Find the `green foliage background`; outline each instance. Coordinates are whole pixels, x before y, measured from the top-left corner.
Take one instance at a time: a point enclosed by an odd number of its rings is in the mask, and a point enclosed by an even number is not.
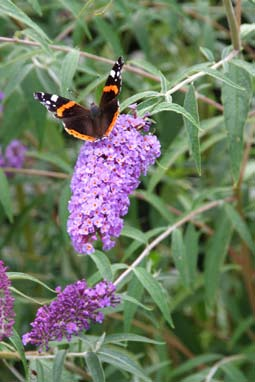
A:
[[[121,381],[250,382],[255,380],[254,317],[255,313],[254,256],[255,212],[254,107],[255,1],[235,1],[235,23],[231,25],[231,1],[173,1],[130,1],[0,0],[0,89],[5,95],[3,112],[0,118],[0,140],[2,149],[13,139],[20,139],[29,149],[24,170],[7,180],[2,171],[0,181],[0,255],[9,269],[15,297],[16,333],[10,340],[0,344],[0,380],[6,382],[16,380],[47,381]],[[126,62],[120,99],[123,112],[128,112],[127,106],[137,100],[139,114],[149,112],[154,120],[153,131],[161,142],[162,156],[133,195],[122,235],[109,253],[96,252],[93,256],[78,256],[73,249],[66,231],[67,207],[70,179],[81,142],[69,137],[32,96],[33,91],[44,91],[60,94],[86,104],[99,99],[102,86],[113,61],[122,54]],[[54,351],[44,359],[34,348],[32,355],[23,349],[19,336],[28,331],[39,305],[55,297],[46,287],[64,286],[84,277],[91,285],[105,277],[115,280],[138,258],[149,243],[153,243],[140,264],[117,285],[124,302],[117,308],[106,313],[105,324],[93,326],[89,333],[69,343],[53,344]],[[219,68],[211,66],[220,61]],[[163,239],[154,243],[161,234]]]

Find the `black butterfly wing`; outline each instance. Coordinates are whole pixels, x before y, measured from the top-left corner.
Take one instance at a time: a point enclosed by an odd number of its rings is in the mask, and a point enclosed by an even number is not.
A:
[[[65,129],[69,134],[75,137],[83,140],[94,141],[98,138],[96,132],[95,120],[91,116],[91,112],[76,102],[60,96],[53,94],[38,92],[34,94],[34,98],[38,100],[51,112],[54,113],[54,116],[62,121]]]
[[[122,81],[121,74],[122,68],[124,64],[124,60],[120,56],[113,66],[107,79],[103,89],[103,94],[102,94],[99,106],[102,108],[109,102],[110,102],[118,96],[121,90]]]

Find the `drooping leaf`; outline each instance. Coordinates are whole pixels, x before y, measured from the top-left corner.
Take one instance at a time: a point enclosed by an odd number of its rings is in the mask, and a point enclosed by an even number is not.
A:
[[[227,214],[229,222],[236,230],[252,252],[254,255],[255,253],[255,243],[250,232],[247,224],[241,217],[238,213],[230,204],[226,204],[225,206],[225,210]]]
[[[221,211],[216,224],[214,233],[210,239],[205,261],[205,293],[206,303],[209,308],[214,304],[220,277],[221,268],[224,262],[224,261],[232,234],[232,228],[226,215],[224,211]]]
[[[5,212],[10,222],[13,222],[13,210],[11,197],[10,190],[7,178],[3,170],[0,167],[0,201]]]
[[[94,382],[103,382],[105,381],[105,377],[101,362],[99,358],[95,352],[86,352],[85,356],[85,360],[88,368],[89,373],[93,381]]]
[[[172,234],[172,254],[174,262],[176,267],[179,272],[182,282],[188,289],[189,283],[188,264],[186,256],[186,249],[183,240],[182,234],[180,230],[179,229],[175,229]]]
[[[134,269],[134,272],[136,276],[140,282],[150,295],[162,313],[166,321],[172,326],[173,326],[173,322],[172,321],[170,312],[168,299],[166,298],[167,294],[159,282],[149,273],[143,268],[139,267],[138,267]]]
[[[126,371],[130,373],[135,376],[139,377],[142,381],[151,382],[150,378],[146,376],[145,372],[137,362],[135,361],[133,356],[129,353],[119,348],[115,349],[111,348],[111,349],[105,347],[105,348],[99,351],[98,354],[99,357],[102,362],[108,363],[118,368]]]
[[[101,251],[96,250],[93,254],[90,255],[91,259],[93,260],[97,267],[99,271],[102,278],[107,280],[112,281],[113,279],[113,275],[111,267],[111,264],[107,256]]]
[[[125,332],[130,330],[132,321],[138,308],[138,306],[129,301],[124,300],[124,328]],[[140,301],[144,292],[144,290],[139,281],[133,274],[131,280],[129,283],[128,288],[128,292],[127,290],[128,295],[134,298],[139,301]]]
[[[14,346],[20,357],[22,362],[22,363],[25,373],[27,381],[29,377],[29,371],[28,364],[26,359],[25,352],[23,344],[19,335],[15,329],[13,329],[13,334],[9,339]]]
[[[228,67],[229,69],[226,75],[229,79],[241,86],[246,91],[242,91],[229,85],[224,82],[222,89],[222,98],[224,109],[224,114],[225,126],[228,133],[228,137],[232,172],[235,183],[238,180],[243,151],[243,132],[248,113],[252,93],[251,80],[249,73],[239,66],[230,63]]]
[[[184,118],[184,125],[188,134],[189,140],[189,148],[192,156],[195,162],[197,170],[199,175],[201,175],[201,163],[200,150],[199,135],[199,131],[197,127],[186,118]],[[197,103],[194,86],[190,84],[188,91],[185,96],[184,104],[184,108],[190,113],[197,122],[199,124],[198,106]]]
[[[78,50],[74,49],[67,54],[62,62],[62,64],[60,70],[61,90],[61,94],[64,96],[68,96],[68,89],[69,91],[71,87],[72,89],[72,84],[73,78],[77,70],[78,65],[79,61],[80,53]]]
[[[58,350],[55,356],[53,364],[52,373],[52,380],[53,382],[57,382],[61,381],[61,377],[64,365],[65,355],[66,357],[66,350]]]

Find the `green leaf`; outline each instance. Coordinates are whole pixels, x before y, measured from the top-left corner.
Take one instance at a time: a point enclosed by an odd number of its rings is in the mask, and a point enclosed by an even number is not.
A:
[[[32,6],[35,11],[41,16],[42,16],[42,11],[39,3],[38,0],[27,0]]]
[[[144,310],[149,311],[153,310],[153,308],[152,307],[148,307],[143,304],[136,299],[137,298],[132,297],[127,294],[121,294],[121,301],[127,302],[126,301],[131,303],[131,304],[136,306],[139,307],[143,308]],[[142,289],[142,290],[143,292],[143,288],[141,288],[141,286],[139,282],[139,289]],[[135,279],[137,283],[138,281],[136,280],[138,279],[134,277],[134,281]],[[132,282],[133,284],[133,281]]]
[[[12,280],[23,280],[32,281],[41,285],[45,288],[54,293],[56,293],[56,291],[52,289],[46,284],[41,281],[35,277],[31,275],[19,272],[7,272],[8,278],[10,278]]]
[[[143,91],[145,92],[138,93],[126,99],[124,100],[126,101],[121,102],[121,112],[126,109],[130,105],[137,102],[139,100],[145,98],[154,98],[156,99],[162,96],[158,92],[152,91]]]
[[[205,262],[205,292],[206,304],[210,309],[214,303],[216,296],[217,290],[219,283],[221,268],[224,262],[225,257],[227,252],[231,237],[232,233],[232,229],[231,225],[228,220],[224,211],[221,211],[215,226],[215,231],[209,241],[209,247],[207,251]]]
[[[62,64],[60,70],[61,90],[61,94],[64,96],[68,96],[68,89],[69,91],[71,87],[72,89],[72,84],[73,78],[77,70],[79,61],[80,53],[78,50],[74,49],[67,54],[62,62]]]
[[[251,234],[249,230],[248,226],[238,213],[230,204],[226,204],[225,206],[225,210],[227,214],[229,220],[231,224],[239,234],[240,236],[244,241],[252,252],[254,255],[255,253],[255,244]]]
[[[26,380],[30,379],[29,378],[29,370],[26,358],[25,353],[24,347],[20,337],[16,330],[13,327],[13,334],[9,339],[14,346],[18,353],[21,359],[22,364],[25,372]]]
[[[104,342],[104,344],[108,344],[112,343],[113,344],[117,344],[123,342],[131,342],[129,341],[136,342],[149,343],[157,345],[163,345],[164,343],[165,342],[156,341],[151,339],[144,336],[134,334],[130,333],[117,333],[119,334],[114,334],[106,336]]]
[[[103,382],[105,381],[105,377],[101,362],[100,361],[100,360],[96,353],[92,352],[87,352],[85,355],[85,359],[89,373],[92,378],[93,381],[96,382]]]
[[[249,41],[250,41],[254,42],[255,30],[255,23],[248,23],[250,24],[243,23],[240,28],[240,32],[242,40]]]
[[[155,278],[143,268],[139,267],[138,267],[134,269],[134,272],[136,276],[140,282],[150,295],[162,313],[166,321],[172,326],[173,326],[173,324],[168,303],[167,293]]]
[[[199,131],[196,126],[192,123],[186,118],[184,118],[184,125],[188,134],[189,140],[189,148],[195,162],[197,170],[199,175],[201,175],[201,161],[200,150],[199,135]],[[190,113],[197,122],[199,124],[198,106],[197,103],[194,86],[190,85],[188,89],[188,91],[185,96],[184,104],[184,108]]]
[[[57,382],[61,381],[61,377],[64,365],[64,362],[66,354],[66,350],[58,350],[55,356],[52,371],[52,375],[53,379],[52,380],[53,382]]]
[[[134,227],[128,226],[130,225],[125,224],[121,233],[121,236],[123,236],[131,238],[144,244],[148,243],[147,242],[147,239],[145,234],[141,231],[137,229]]]
[[[184,241],[186,249],[186,258],[187,260],[189,277],[191,285],[192,286],[195,284],[197,276],[197,262],[199,250],[199,242],[198,244],[200,232],[195,229],[193,224],[190,223],[187,228],[185,234]]]
[[[177,113],[180,114],[191,123],[198,129],[200,128],[198,123],[192,115],[181,106],[178,104],[177,104],[170,102],[162,102],[154,108],[150,113],[152,115],[156,114],[163,111],[172,111]]]
[[[239,59],[235,59],[234,61],[233,59],[233,64],[244,69],[245,70],[252,76],[255,77],[255,63],[253,62],[247,62],[243,60]]]
[[[244,93],[246,89],[245,88],[244,86],[237,81],[236,80],[235,82],[236,78],[231,78],[224,73],[222,73],[217,70],[209,68],[207,68],[203,70],[203,71],[210,76],[215,78],[219,80],[233,89],[233,88],[240,91]]]
[[[104,362],[108,363],[114,366],[119,369],[125,370],[133,375],[138,377],[142,380],[147,382],[151,382],[150,378],[148,378],[145,374],[145,372],[140,366],[133,358],[133,357],[130,353],[119,348],[115,350],[115,349],[104,348],[104,349],[99,351],[98,354],[101,361]]]
[[[0,2],[0,12],[2,16],[5,15],[16,20],[17,20],[31,28],[46,41],[49,42],[49,40],[47,36],[43,31],[42,29],[38,27],[38,25],[31,20],[27,15],[10,0],[5,0]]]
[[[125,331],[129,331],[131,327],[132,321],[138,308],[138,305],[136,305],[130,301],[125,300],[124,298],[124,329]],[[128,296],[134,298],[138,301],[140,301],[143,295],[144,291],[144,290],[139,281],[133,274],[132,277],[128,285],[128,289],[127,292]]]
[[[6,215],[11,223],[12,221],[13,223],[13,210],[11,196],[8,181],[6,176],[3,170],[0,167],[0,201],[4,210]]]
[[[113,280],[113,275],[111,267],[111,264],[108,258],[102,251],[96,250],[95,252],[90,255],[91,259],[93,260],[97,267],[102,278],[111,281]]]
[[[180,277],[184,285],[188,288],[189,286],[189,282],[188,265],[186,255],[186,249],[183,240],[182,234],[180,230],[179,229],[175,229],[172,234],[172,254],[175,265],[178,271],[179,271]]]
[[[247,71],[231,63],[229,65],[229,70],[226,76],[237,83],[245,89],[245,92],[236,89],[229,85],[223,84],[222,91],[222,100],[224,108],[224,117],[226,129],[228,133],[228,138],[231,162],[232,171],[235,183],[238,179],[241,161],[242,161],[243,149],[243,133],[244,127],[248,114],[250,102],[252,94],[251,78]]]

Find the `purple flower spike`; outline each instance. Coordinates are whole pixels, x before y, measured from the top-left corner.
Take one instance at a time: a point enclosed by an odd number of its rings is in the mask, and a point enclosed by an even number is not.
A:
[[[115,286],[111,282],[103,281],[97,284],[93,288],[89,288],[85,280],[82,280],[68,286],[62,291],[60,287],[56,288],[58,295],[56,299],[48,306],[44,306],[38,309],[35,321],[31,323],[32,331],[23,335],[23,341],[24,345],[29,343],[39,346],[41,350],[44,346],[48,349],[48,342],[52,340],[61,341],[65,336],[69,342],[72,336],[78,334],[83,330],[89,330],[91,322],[95,322],[102,323],[104,318],[103,313],[97,310],[105,307],[114,306],[121,301],[115,294]]]
[[[7,269],[4,265],[3,261],[0,260],[0,342],[5,337],[10,337],[12,334],[12,329],[13,329],[15,313],[13,307],[14,303],[14,299],[11,294],[9,288],[11,283],[6,274]]]
[[[22,168],[24,163],[25,158],[26,148],[21,142],[17,140],[14,140],[10,142],[10,144],[6,147],[5,154],[6,166],[11,167],[18,168]]]
[[[71,183],[72,196],[68,207],[70,213],[67,226],[67,230],[72,240],[73,246],[78,253],[91,254],[94,250],[92,243],[99,238],[102,240],[104,250],[110,250],[116,243],[111,239],[119,236],[123,227],[123,216],[128,213],[129,201],[128,196],[138,187],[140,174],[146,174],[150,165],[154,164],[156,158],[160,156],[160,144],[156,136],[141,134],[140,130],[147,130],[148,124],[147,119],[129,115],[120,115],[113,130],[108,138],[95,142],[86,142],[81,148]]]

